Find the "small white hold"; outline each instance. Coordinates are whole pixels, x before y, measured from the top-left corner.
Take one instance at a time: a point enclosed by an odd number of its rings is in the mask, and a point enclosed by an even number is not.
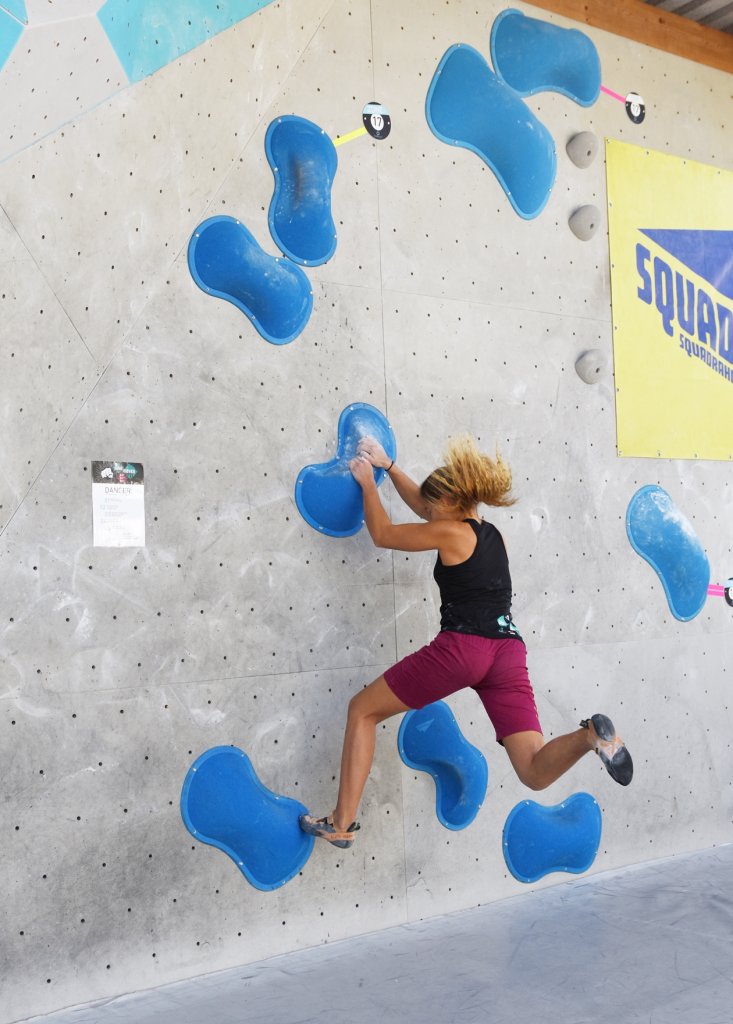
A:
[[[587,168],[593,163],[597,155],[599,147],[599,142],[597,137],[593,132],[585,131],[577,134],[570,139],[566,146],[566,151],[573,164],[580,168]]]
[[[576,210],[569,219],[569,226],[574,235],[579,239],[583,241],[588,241],[593,237],[597,230],[601,216],[599,209],[592,205],[585,205]]]
[[[577,360],[575,364],[575,368],[578,375],[585,383],[590,384],[597,383],[602,377],[607,365],[607,358],[604,352],[599,349],[592,349],[583,353]]]

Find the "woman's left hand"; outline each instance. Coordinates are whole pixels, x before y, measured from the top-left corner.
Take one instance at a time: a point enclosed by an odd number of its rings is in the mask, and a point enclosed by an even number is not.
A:
[[[374,485],[373,465],[363,456],[357,456],[349,462],[349,469],[359,485],[363,488],[370,483]]]

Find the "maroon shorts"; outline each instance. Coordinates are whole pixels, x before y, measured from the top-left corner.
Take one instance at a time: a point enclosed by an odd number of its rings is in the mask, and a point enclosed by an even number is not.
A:
[[[385,680],[395,696],[410,708],[418,709],[469,686],[477,692],[494,727],[499,744],[507,736],[524,731],[542,732],[526,664],[526,648],[520,639],[493,639],[443,630],[431,643],[401,660],[385,672]]]

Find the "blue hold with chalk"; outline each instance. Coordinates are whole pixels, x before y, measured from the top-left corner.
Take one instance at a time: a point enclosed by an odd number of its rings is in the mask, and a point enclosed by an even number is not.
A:
[[[602,814],[597,802],[589,793],[580,792],[572,795],[560,804],[547,807],[528,799],[515,806],[507,818],[503,832],[503,851],[506,864],[512,874],[519,882],[532,883],[553,872],[581,873],[589,869],[595,859],[600,842],[602,827]]]
[[[365,436],[375,437],[391,460],[396,457],[396,441],[391,427],[382,413],[368,403],[353,403],[342,411],[338,422],[337,435],[338,439],[336,456],[328,462],[306,466],[299,473],[295,488],[295,502],[302,516],[314,529],[333,537],[346,537],[354,535],[362,528],[364,515],[362,491],[349,469],[349,462],[356,456],[358,443]],[[374,477],[377,485],[381,484],[386,474],[386,470],[374,468]]]
[[[264,251],[244,225],[232,217],[216,216],[206,220],[197,227],[189,243],[188,254],[189,269],[197,285],[208,294],[229,301],[242,311],[265,340],[279,345],[291,342],[302,332],[311,314],[313,301],[311,286],[303,271],[285,258],[271,256]]]
[[[601,86],[601,65],[597,49],[589,37],[577,29],[566,29],[542,20],[529,17],[514,8],[501,13],[493,23],[490,42],[492,62],[498,76],[521,96],[528,96],[543,91],[554,91],[568,97],[582,106],[591,106],[599,97]]]
[[[191,766],[184,782],[180,804],[182,818],[189,832],[199,841],[217,847],[230,857],[250,883],[259,890],[271,891],[285,884],[304,867],[312,851],[314,839],[299,828],[298,817],[308,811],[299,801],[273,793],[259,780],[247,755],[234,746],[219,746],[206,751]]]
[[[436,813],[440,821],[446,828],[456,831],[466,828],[475,818],[484,801],[488,783],[488,767],[483,754],[464,737],[448,705],[441,700],[405,714],[398,735],[398,747],[401,758],[408,767],[428,773],[434,778],[436,789]]]
[[[320,266],[330,259],[336,249],[337,235],[331,211],[331,190],[338,163],[336,150],[332,141],[319,126],[302,117],[287,115],[278,118],[269,125],[265,141],[266,155],[275,179],[275,187],[268,214],[269,227],[273,238],[283,253],[299,265]]]
[[[653,567],[662,583],[672,615],[680,621],[689,621],[700,612],[706,601],[710,579],[710,566],[704,550],[691,524],[675,505],[667,492],[657,485],[647,485],[636,491],[629,504],[626,517],[627,535],[634,550]]]
[[[524,219],[532,219],[540,213],[548,201],[555,179],[557,158],[552,136],[516,92],[497,77],[479,52],[467,44],[455,44],[445,53],[434,75],[427,95],[426,116],[432,132],[445,143],[466,148],[477,154],[494,173],[516,212]]]

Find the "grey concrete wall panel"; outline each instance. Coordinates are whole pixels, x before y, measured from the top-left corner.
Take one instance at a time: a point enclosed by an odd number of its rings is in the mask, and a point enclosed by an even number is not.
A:
[[[49,4],[47,0],[25,0],[29,23],[40,24],[79,19],[96,14],[104,0],[65,0],[62,6],[55,4]]]
[[[97,365],[4,213],[0,212],[0,269],[3,275],[0,295],[3,341],[0,355],[4,400],[0,409],[0,426],[3,442],[0,458],[0,525],[4,526],[15,512],[79,410],[98,377]]]
[[[9,755],[1,823],[6,894],[0,1023],[494,900],[520,892],[502,860],[501,831],[510,808],[529,795],[548,805],[584,788],[601,804],[605,827],[595,871],[731,841],[731,609],[717,597],[689,624],[673,619],[656,575],[632,550],[624,532],[627,501],[642,484],[659,483],[690,520],[708,554],[714,583],[733,575],[733,468],[729,464],[617,458],[612,372],[589,388],[574,370],[579,353],[596,350],[613,365],[604,160],[582,170],[563,158],[549,207],[532,223],[516,217],[490,172],[473,155],[439,144],[424,122],[425,94],[442,53],[461,40],[488,54],[489,26],[504,6],[373,0],[290,0],[262,11],[0,165],[0,314],[4,442],[0,460],[0,741]],[[378,551],[363,531],[345,542],[321,535],[301,520],[292,495],[299,469],[334,456],[338,415],[353,400],[383,409],[396,432],[400,464],[420,480],[436,465],[449,434],[469,429],[491,451],[496,443],[513,468],[518,505],[494,514],[511,552],[515,617],[526,639],[543,728],[555,736],[597,710],[611,714],[634,754],[638,777],[623,791],[590,756],[547,792],[530,795],[516,780],[474,693],[450,699],[461,729],[488,757],[490,776],[486,803],[469,830],[450,834],[436,819],[434,782],[400,763],[395,720],[379,728],[377,758],[360,814],[363,828],[352,851],[317,848],[297,879],[269,895],[249,887],[224,855],[193,840],[179,819],[178,800],[185,771],[204,749],[229,742],[246,750],[265,784],[325,814],[334,804],[343,720],[351,694],[433,636],[439,616],[430,555]],[[376,98],[391,111],[394,130],[383,143],[365,137],[341,146],[332,200],[340,241],[332,261],[312,271],[314,313],[300,338],[283,348],[266,344],[234,306],[204,296],[187,271],[186,246],[196,224],[217,212],[239,217],[272,254],[266,215],[274,183],[263,151],[266,127],[277,114],[300,113],[335,137],[360,127],[363,104]],[[643,93],[649,108],[643,125],[632,126],[621,103],[604,96],[587,110],[549,93],[527,100],[562,146],[585,130],[731,168],[728,77],[594,31],[609,89]],[[147,545],[144,549],[93,548],[90,462],[105,457],[141,461],[146,473]],[[57,64],[45,76],[17,70],[23,129],[37,129],[31,87],[50,97]],[[591,203],[603,213],[599,231],[582,246],[566,227],[573,210]],[[412,518],[386,483],[381,494],[398,521]],[[39,27],[71,46],[73,21]],[[79,49],[78,72],[96,96]]]
[[[66,10],[68,3],[51,5],[44,1],[33,9],[29,6],[29,24],[2,71],[2,92],[13,99],[0,107],[0,161],[39,141],[108,99],[127,86],[128,79],[100,23],[94,15],[73,17]],[[64,10],[63,20],[59,16],[59,7]]]

